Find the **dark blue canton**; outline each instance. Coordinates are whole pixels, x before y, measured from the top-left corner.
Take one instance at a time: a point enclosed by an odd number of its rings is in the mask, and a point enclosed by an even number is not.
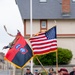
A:
[[[54,26],[54,27],[48,30],[45,34],[45,35],[49,41],[51,39],[56,39],[56,26]]]

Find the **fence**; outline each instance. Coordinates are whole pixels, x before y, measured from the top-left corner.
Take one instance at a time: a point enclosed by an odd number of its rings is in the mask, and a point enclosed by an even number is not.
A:
[[[13,75],[13,70],[0,70],[0,75]]]

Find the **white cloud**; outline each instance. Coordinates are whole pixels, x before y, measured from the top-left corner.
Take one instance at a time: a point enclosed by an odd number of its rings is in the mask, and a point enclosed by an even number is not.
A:
[[[2,51],[2,47],[5,45],[6,45],[14,39],[14,37],[9,36],[5,31],[3,27],[5,25],[9,33],[13,34],[14,35],[18,34],[17,33],[17,29],[20,30],[21,34],[22,32],[22,36],[24,34],[23,30],[24,32],[23,28],[23,24],[22,20],[18,7],[15,2],[15,0],[1,0],[0,3],[0,52],[2,52],[6,53],[7,50],[5,51],[6,50]]]

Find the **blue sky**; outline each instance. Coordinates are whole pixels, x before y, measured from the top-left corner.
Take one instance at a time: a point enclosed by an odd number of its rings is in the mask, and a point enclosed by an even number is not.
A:
[[[13,34],[14,35],[18,34],[17,33],[17,29],[20,30],[21,34],[22,32],[22,36],[24,34],[23,30],[24,32],[23,27],[24,26],[22,20],[18,7],[15,2],[15,0],[0,0],[0,52],[4,52],[5,53],[9,50],[2,50],[2,47],[9,44],[9,42],[10,42],[16,37],[12,37],[8,35],[5,31],[3,26],[5,25],[9,33]]]

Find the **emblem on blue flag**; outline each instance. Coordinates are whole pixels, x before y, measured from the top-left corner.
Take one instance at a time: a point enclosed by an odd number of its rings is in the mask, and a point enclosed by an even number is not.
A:
[[[20,48],[20,52],[23,54],[25,54],[29,51],[25,48]]]

